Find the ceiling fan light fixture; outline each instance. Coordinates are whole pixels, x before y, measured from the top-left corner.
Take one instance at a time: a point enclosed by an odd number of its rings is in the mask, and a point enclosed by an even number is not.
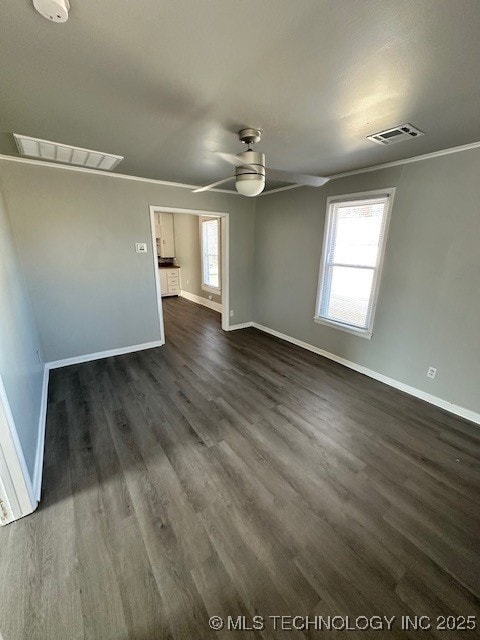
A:
[[[241,194],[248,197],[253,197],[258,195],[265,189],[265,154],[248,150],[238,154],[237,158],[245,162],[245,165],[240,165],[236,167],[236,179],[235,186],[237,191]]]
[[[265,176],[263,176],[258,174],[249,176],[246,180],[247,176],[238,176],[235,183],[236,190],[242,195],[249,197],[253,197],[258,195],[264,190],[265,186]]]

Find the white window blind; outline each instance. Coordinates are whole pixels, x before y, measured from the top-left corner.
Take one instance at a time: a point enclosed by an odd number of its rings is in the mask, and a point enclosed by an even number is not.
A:
[[[218,293],[220,290],[220,218],[206,218],[202,217],[200,220],[201,242],[202,268],[202,288],[206,290],[213,290]]]
[[[387,227],[390,199],[394,194],[387,193],[383,195],[347,200],[336,199],[328,203],[327,223],[320,275],[319,292],[317,304],[316,319],[368,337],[372,334],[373,322]]]

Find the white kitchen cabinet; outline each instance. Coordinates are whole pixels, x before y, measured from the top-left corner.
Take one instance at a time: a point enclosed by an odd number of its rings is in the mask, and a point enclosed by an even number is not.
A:
[[[161,296],[163,297],[167,296],[180,295],[180,268],[160,268],[159,271]]]
[[[171,213],[165,213],[157,212],[155,215],[155,224],[156,236],[158,240],[157,244],[158,250],[158,255],[163,258],[171,257],[175,257],[174,227],[173,214]]]

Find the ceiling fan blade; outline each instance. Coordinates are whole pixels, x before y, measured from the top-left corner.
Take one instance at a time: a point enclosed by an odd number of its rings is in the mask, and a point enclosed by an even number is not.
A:
[[[235,176],[231,176],[229,177],[210,184],[203,187],[200,187],[192,191],[194,193],[198,193],[206,191],[225,183],[235,178]]]
[[[322,186],[329,181],[329,178],[304,174],[300,174],[279,170],[271,169],[267,167],[266,172],[267,179],[269,179],[287,182],[294,184],[316,187]]]
[[[254,166],[247,163],[240,158],[236,155],[228,153],[222,152],[215,152],[215,154],[225,161],[235,166],[242,166],[249,167]]]

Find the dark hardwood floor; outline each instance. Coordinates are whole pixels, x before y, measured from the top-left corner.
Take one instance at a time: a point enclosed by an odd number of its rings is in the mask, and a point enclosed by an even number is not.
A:
[[[436,630],[437,616],[451,616],[458,627],[466,615],[480,616],[479,428],[332,362],[252,329],[222,333],[219,314],[181,299],[164,300],[167,342],[164,347],[56,370],[51,373],[42,502],[36,513],[0,530],[0,628],[5,640],[129,640],[225,638],[476,638],[479,631]],[[207,620],[212,616],[244,616],[247,624],[253,616],[350,616],[349,626],[357,624],[356,616],[396,616],[392,630],[294,631],[275,629],[269,618],[263,631],[210,631]],[[401,616],[431,616],[432,630],[401,631]]]

